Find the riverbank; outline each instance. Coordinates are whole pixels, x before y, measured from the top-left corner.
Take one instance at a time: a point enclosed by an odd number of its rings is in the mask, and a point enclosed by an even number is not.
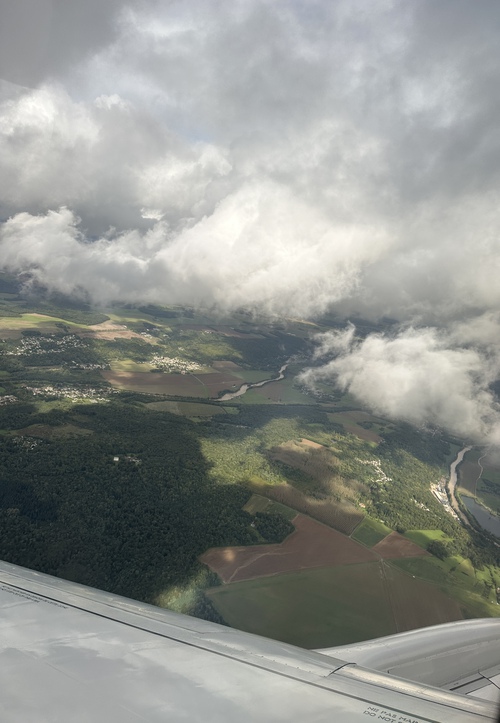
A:
[[[246,393],[249,389],[261,387],[272,382],[280,381],[286,377],[284,373],[288,366],[288,362],[282,366],[278,372],[278,376],[273,378],[254,383],[244,383],[236,392],[228,392],[214,401],[225,402],[241,396]]]

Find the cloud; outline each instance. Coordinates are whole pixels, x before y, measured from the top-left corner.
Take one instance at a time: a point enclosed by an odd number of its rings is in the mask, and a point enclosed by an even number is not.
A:
[[[64,293],[73,293],[82,288],[97,302],[104,303],[118,299],[213,306],[229,311],[244,306],[269,314],[313,316],[326,310],[334,298],[343,298],[356,286],[361,269],[384,248],[386,240],[380,230],[353,226],[334,225],[297,198],[291,199],[278,184],[269,183],[244,186],[220,202],[212,214],[176,233],[169,230],[168,224],[159,221],[147,232],[131,231],[107,234],[89,243],[80,229],[80,221],[67,207],[38,216],[25,213],[16,214],[0,228],[0,250],[5,268],[15,272],[29,269],[40,283]],[[367,247],[364,239],[368,232],[373,243]],[[311,245],[311,233],[316,241]]]
[[[500,444],[500,408],[488,386],[497,378],[498,358],[488,357],[477,349],[456,347],[446,333],[435,328],[407,329],[392,337],[372,333],[363,340],[355,339],[353,326],[342,332],[328,332],[318,338],[317,358],[331,357],[320,366],[307,370],[302,376],[303,381],[312,386],[321,379],[333,379],[345,391],[350,393],[369,407],[374,413],[420,425],[444,428],[460,437],[491,444]]]
[[[365,347],[351,341],[337,359],[357,358],[386,344],[394,367],[411,371],[405,398],[416,419],[460,428],[490,434],[488,380],[496,375],[500,332],[500,206],[498,43],[499,3],[483,0],[480,13],[466,0],[422,0],[418,3],[353,0],[291,2],[196,0],[138,0],[82,3],[20,0],[19,6],[32,6],[32,14],[7,9],[0,52],[7,82],[0,84],[0,264],[18,273],[29,268],[49,288],[88,295],[98,303],[114,300],[213,305],[224,311],[243,306],[264,313],[312,317],[330,309],[341,318],[390,316],[402,322],[399,340],[376,338]],[[418,344],[423,367],[454,387],[464,406],[460,414],[442,400],[435,384],[427,402],[416,406],[410,389],[417,372],[401,350]],[[391,390],[395,415],[400,413],[397,394]],[[482,393],[476,405],[469,394]]]

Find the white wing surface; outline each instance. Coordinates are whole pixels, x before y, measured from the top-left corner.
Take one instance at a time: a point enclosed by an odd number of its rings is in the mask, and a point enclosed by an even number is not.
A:
[[[11,565],[0,562],[0,703],[3,723],[84,722],[128,723],[178,721],[210,721],[239,723],[274,721],[309,723],[317,721],[391,721],[399,723],[423,723],[453,721],[457,723],[495,720],[495,705],[488,700],[398,678],[325,653],[305,650],[142,604]]]

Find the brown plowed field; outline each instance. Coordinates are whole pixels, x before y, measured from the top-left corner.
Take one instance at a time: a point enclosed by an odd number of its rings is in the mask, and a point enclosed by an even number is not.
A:
[[[225,583],[246,580],[305,569],[374,561],[377,558],[371,551],[338,532],[306,516],[300,514],[292,520],[296,530],[282,544],[263,545],[244,547],[211,548],[200,557],[201,561],[218,574]]]
[[[195,375],[196,379],[197,379],[208,388],[210,397],[216,397],[218,393],[233,387],[239,388],[242,383],[242,379],[233,375],[228,371],[220,371],[216,372],[211,372],[203,374]]]
[[[143,372],[102,371],[101,374],[105,380],[114,386],[141,393],[159,394],[197,397],[208,397],[208,391],[204,385],[191,375]]]
[[[407,557],[426,556],[430,554],[427,551],[406,538],[403,537],[396,532],[392,532],[371,549],[380,555],[384,559],[394,559]]]
[[[99,324],[89,326],[76,332],[81,336],[91,336],[96,338],[108,340],[137,338],[141,340],[144,340],[140,334],[129,329],[124,325],[115,323],[111,321],[106,321]],[[151,340],[150,343],[156,343],[156,340]]]
[[[217,397],[218,393],[233,386],[240,386],[243,381],[239,378],[234,376],[227,372],[223,373],[217,372],[197,375],[189,374],[146,372],[101,371],[103,378],[114,386],[137,392],[145,393],[207,398]]]

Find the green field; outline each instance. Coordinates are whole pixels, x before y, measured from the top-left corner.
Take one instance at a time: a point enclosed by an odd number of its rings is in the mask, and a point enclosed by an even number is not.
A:
[[[253,515],[257,512],[264,512],[272,514],[279,514],[291,521],[297,516],[297,511],[291,508],[262,496],[257,494],[253,494],[249,501],[245,505],[243,509]]]
[[[476,491],[476,495],[479,501],[485,506],[500,516],[500,486],[495,486],[498,490],[498,494],[490,488],[486,487],[482,481],[480,481],[477,486]]]
[[[208,595],[224,619],[233,627],[308,648],[333,646],[390,634],[396,631],[378,563],[364,563],[353,565],[309,570],[225,585],[211,590]]]
[[[383,539],[393,531],[380,521],[367,516],[355,530],[351,537],[355,540],[369,547],[372,547]]]
[[[8,317],[6,316],[0,317],[0,331],[36,329],[42,331],[57,330],[56,323],[63,324],[68,327],[77,328],[87,328],[87,325],[66,320],[67,319],[36,313],[24,313],[17,317]]]
[[[405,537],[411,540],[424,549],[427,549],[430,542],[437,540],[445,542],[450,539],[443,531],[438,529],[434,530],[410,530],[405,533]]]
[[[496,603],[496,599],[493,588],[488,591],[485,586],[485,572],[475,572],[469,561],[457,556],[441,561],[434,557],[418,558],[409,558],[392,561],[391,564],[413,576],[433,583],[440,587],[442,591],[462,604],[466,611],[466,616],[475,617],[500,617],[500,607]],[[497,568],[493,568],[493,578],[495,579]]]
[[[476,482],[480,474],[480,469],[477,462],[482,453],[479,449],[474,448],[466,453],[462,462],[458,467],[458,473],[459,491],[463,491],[465,494],[474,495],[476,494]]]
[[[136,372],[147,372],[151,371],[154,367],[150,364],[146,362],[137,362],[131,359],[115,359],[110,361],[109,366],[111,371]]]
[[[325,647],[359,641],[429,625],[461,619],[462,614],[457,603],[435,585],[412,577],[396,567],[383,562],[371,562],[308,570],[224,585],[208,592],[209,598],[226,621],[233,627],[307,648]]]

